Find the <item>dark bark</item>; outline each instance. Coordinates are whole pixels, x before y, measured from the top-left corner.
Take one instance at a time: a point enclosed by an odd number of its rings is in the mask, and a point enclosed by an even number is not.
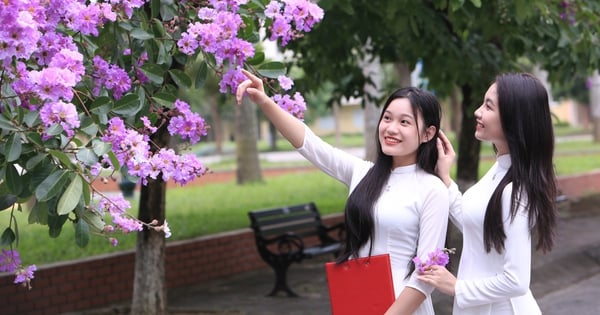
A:
[[[258,139],[257,134],[258,128],[256,110],[256,106],[245,97],[241,106],[235,106],[235,135],[236,141],[237,173],[237,183],[241,185],[246,183],[259,182],[263,180],[258,151],[257,144]]]
[[[475,128],[476,124],[474,115],[473,96],[473,88],[469,85],[463,85],[461,89],[463,97],[462,106],[462,121],[458,140],[457,163],[457,168],[456,181],[461,191],[465,191],[469,187],[473,185],[478,179],[479,157],[481,144],[478,140],[474,138]]]
[[[216,97],[210,95],[208,99],[210,103],[211,116],[213,117],[211,128],[213,130],[214,138],[216,146],[215,154],[219,154],[219,155],[223,153],[223,135],[222,124],[219,112],[219,105]]]
[[[136,256],[133,295],[131,309],[131,314],[158,315],[167,314],[167,293],[165,277],[165,240],[164,233],[155,231],[144,226],[143,231],[139,232],[136,245]],[[138,218],[144,222],[150,222],[155,219],[160,223],[164,222],[165,216],[166,183],[160,177],[156,180],[149,179],[147,185],[142,185],[141,190]],[[169,144],[170,136],[165,127],[161,127],[151,138],[152,142],[159,147],[165,147]]]

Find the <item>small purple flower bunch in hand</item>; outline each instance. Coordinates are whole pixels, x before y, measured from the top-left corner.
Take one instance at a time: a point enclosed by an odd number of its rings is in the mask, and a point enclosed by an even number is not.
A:
[[[418,270],[419,274],[423,274],[426,269],[431,266],[435,265],[442,266],[446,266],[449,261],[449,255],[455,253],[456,249],[454,248],[448,249],[444,248],[442,249],[438,249],[428,254],[428,260],[422,261],[418,256],[413,258],[412,262],[413,261],[415,265],[416,270]]]

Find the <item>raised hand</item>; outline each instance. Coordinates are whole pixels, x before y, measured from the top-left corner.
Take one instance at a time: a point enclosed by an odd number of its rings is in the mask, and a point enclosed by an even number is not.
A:
[[[440,130],[438,136],[437,144],[438,154],[438,160],[436,166],[436,172],[448,187],[451,182],[450,173],[450,169],[454,161],[456,155],[451,143],[445,134]]]
[[[260,105],[269,100],[269,97],[265,94],[262,80],[258,77],[246,70],[242,69],[243,73],[248,79],[239,84],[236,93],[236,100],[238,104],[241,104],[243,96],[246,95],[250,98],[250,100],[259,105]]]

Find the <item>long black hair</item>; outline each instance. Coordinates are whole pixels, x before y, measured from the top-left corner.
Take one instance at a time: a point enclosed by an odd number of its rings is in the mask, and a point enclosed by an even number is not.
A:
[[[553,161],[554,143],[554,136],[547,91],[540,81],[532,75],[524,73],[499,74],[495,79],[501,123],[507,141],[511,159],[511,166],[491,197],[487,207],[484,222],[484,243],[487,253],[493,248],[500,253],[504,250],[504,244],[506,237],[502,220],[502,194],[506,185],[512,182],[512,192],[510,210],[510,217],[512,221],[516,215],[519,203],[526,201],[526,209],[529,219],[529,227],[533,235],[538,235],[536,249],[541,249],[545,252],[552,249],[556,222],[556,210],[555,201],[557,190]]]
[[[435,175],[435,166],[437,162],[438,154],[436,144],[441,118],[441,107],[437,99],[432,93],[413,87],[407,87],[396,90],[389,96],[383,107],[375,137],[377,145],[377,156],[374,164],[348,197],[345,209],[346,235],[344,252],[338,257],[338,263],[357,257],[360,248],[368,242],[374,235],[374,226],[373,207],[380,195],[383,188],[390,176],[393,165],[393,157],[384,153],[379,139],[379,125],[387,108],[394,99],[405,98],[409,100],[415,117],[422,116],[425,127],[435,126],[435,133],[429,141],[421,143],[417,151],[417,165],[427,172]],[[417,130],[421,131],[417,118]],[[373,246],[371,242],[370,254]]]

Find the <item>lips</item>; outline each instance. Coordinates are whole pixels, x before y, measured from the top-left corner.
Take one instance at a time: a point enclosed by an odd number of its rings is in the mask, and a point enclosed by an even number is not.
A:
[[[389,137],[385,137],[384,139],[387,144],[397,144],[401,142],[400,140],[395,138]]]

